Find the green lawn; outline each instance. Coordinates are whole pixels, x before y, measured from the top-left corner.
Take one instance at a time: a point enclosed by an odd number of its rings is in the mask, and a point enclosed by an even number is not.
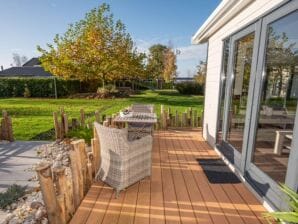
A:
[[[97,110],[102,114],[110,115],[134,103],[139,103],[154,104],[156,112],[160,114],[160,106],[162,103],[166,107],[170,106],[172,108],[181,112],[190,107],[197,110],[199,114],[203,108],[203,96],[189,96],[181,95],[174,91],[146,91],[141,94],[135,95],[128,98],[118,99],[47,99],[36,99],[16,98],[0,99],[0,110],[6,109],[12,117],[14,135],[17,140],[52,139],[53,130],[53,125],[52,112],[59,110],[60,107],[64,107],[64,109],[70,118],[74,117],[78,118],[80,109],[83,108],[87,116],[89,115],[94,119],[93,113]]]

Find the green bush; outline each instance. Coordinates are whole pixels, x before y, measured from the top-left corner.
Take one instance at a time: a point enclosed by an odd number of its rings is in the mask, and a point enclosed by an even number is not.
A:
[[[30,98],[31,97],[31,93],[27,85],[28,84],[25,84],[24,93],[25,94],[23,94],[25,98]]]
[[[204,89],[203,85],[199,84],[200,83],[190,82],[180,82],[175,85],[175,87],[179,92],[180,94],[195,95],[203,95],[204,93]]]
[[[26,97],[54,97],[55,95],[54,82],[53,78],[0,78],[0,97],[21,97],[25,96]],[[56,79],[57,93],[58,97],[65,96],[71,94],[80,92],[80,82],[76,80],[70,80]],[[27,95],[27,93],[30,93],[30,96]]]

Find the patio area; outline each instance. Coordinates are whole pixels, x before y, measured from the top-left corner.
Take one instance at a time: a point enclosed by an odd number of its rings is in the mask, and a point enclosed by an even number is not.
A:
[[[218,223],[223,224],[233,223],[237,224],[246,223],[256,224],[259,223],[267,223],[261,216],[266,210],[247,188],[238,179],[221,161],[215,151],[203,140],[200,129],[182,130],[172,130],[155,132],[152,156],[152,176],[145,179],[129,187],[120,193],[119,198],[115,199],[115,192],[108,186],[100,182],[93,184],[70,223],[143,223]]]

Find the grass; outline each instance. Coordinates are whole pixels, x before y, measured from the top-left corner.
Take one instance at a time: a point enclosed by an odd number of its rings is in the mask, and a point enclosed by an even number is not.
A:
[[[85,110],[86,115],[88,115],[94,119],[93,113],[97,110],[102,114],[110,115],[134,103],[154,104],[156,112],[159,116],[160,110],[160,106],[162,103],[166,107],[170,107],[183,113],[187,108],[191,107],[200,113],[203,109],[203,96],[193,96],[181,95],[175,91],[167,91],[145,91],[140,94],[132,96],[128,98],[118,99],[58,99],[20,98],[12,98],[0,99],[0,110],[6,109],[12,118],[14,135],[17,140],[37,140],[35,139],[50,140],[53,136],[53,122],[52,115],[54,111],[58,111],[62,107],[63,107],[69,118],[79,117],[79,112],[81,108]]]
[[[1,209],[5,209],[6,207],[7,206],[15,202],[21,197],[25,195],[26,191],[26,187],[24,187],[14,184],[15,185],[11,185],[5,192],[0,193],[0,207]]]

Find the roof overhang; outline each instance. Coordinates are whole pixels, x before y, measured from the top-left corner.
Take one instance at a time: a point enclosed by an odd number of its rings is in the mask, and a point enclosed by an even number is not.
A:
[[[211,36],[219,29],[224,25],[255,0],[222,0],[222,1],[209,17],[203,24],[195,34],[192,38],[191,42],[193,43],[191,44],[199,44],[207,42],[210,36]]]

